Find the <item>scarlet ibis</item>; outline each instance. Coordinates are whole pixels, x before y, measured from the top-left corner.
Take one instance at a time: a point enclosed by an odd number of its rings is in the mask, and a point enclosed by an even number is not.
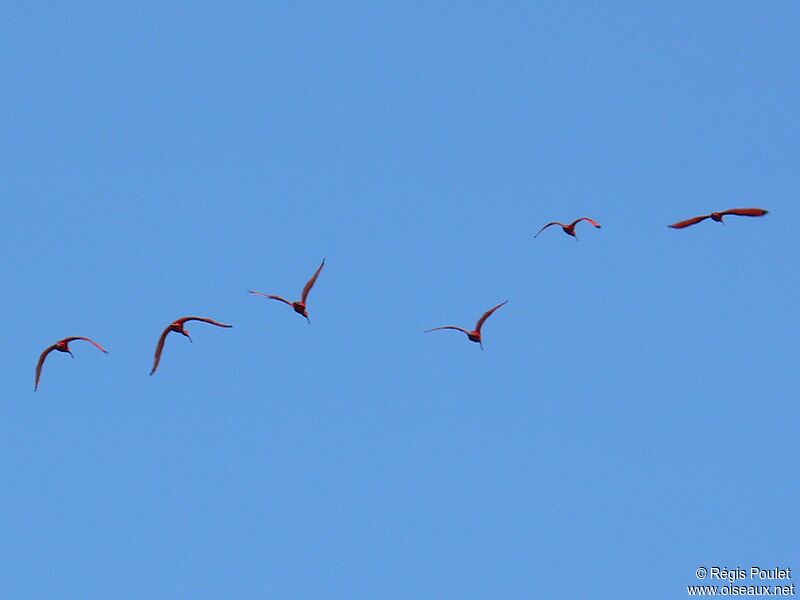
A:
[[[752,217],[758,217],[766,215],[769,211],[759,208],[735,208],[717,212],[713,212],[709,214],[695,217],[669,225],[670,228],[680,229],[688,227],[709,218],[713,220],[724,224],[723,217],[727,215],[745,216]]]
[[[508,302],[508,299],[485,312],[478,321],[474,330],[470,331],[460,327],[451,325],[436,327],[425,331],[425,333],[438,330],[450,329],[460,331],[466,334],[469,340],[480,344],[481,349],[483,350],[482,337],[481,329],[485,321],[497,310]]]
[[[541,228],[534,237],[538,237],[540,233],[549,227],[555,225],[559,225],[565,233],[573,237],[577,240],[578,239],[575,233],[575,228],[578,223],[582,221],[586,221],[593,225],[596,228],[601,228],[601,224],[590,218],[586,217],[582,217],[568,224],[564,224],[557,221],[550,222]]]
[[[306,306],[307,298],[312,287],[313,287],[325,264],[325,258],[322,262],[314,274],[305,285],[302,291],[301,301],[292,302],[280,296],[250,290],[249,294],[257,295],[280,301],[290,306],[299,314],[304,317],[310,324],[310,320]]]
[[[162,333],[159,339],[155,353],[154,363],[150,375],[153,375],[158,368],[167,335],[171,332],[179,333],[188,338],[191,343],[191,338],[188,332],[185,328],[185,323],[191,321],[199,321],[211,324],[220,327],[231,329],[232,325],[222,323],[209,318],[193,316],[186,316],[176,320],[167,327]]]
[[[69,348],[69,343],[76,340],[88,341],[104,353],[109,353],[102,346],[93,340],[87,337],[77,336],[71,336],[58,341],[44,350],[41,354],[36,367],[35,386],[35,391],[38,389],[42,368],[46,358],[51,351],[57,351],[70,354],[74,359],[74,356]]]

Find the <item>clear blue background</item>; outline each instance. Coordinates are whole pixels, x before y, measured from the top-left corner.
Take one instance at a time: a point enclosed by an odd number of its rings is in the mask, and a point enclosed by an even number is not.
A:
[[[435,4],[419,2],[379,8],[372,3],[100,4],[3,5],[1,161],[3,208],[0,240],[4,359],[0,368],[0,583],[3,598],[683,598],[698,566],[790,566],[799,569],[797,404],[800,146],[800,5],[793,2]],[[193,342],[170,336],[158,374],[148,377],[157,336],[171,320],[192,313],[234,323],[230,330],[192,324]],[[329,261],[310,297],[311,326],[284,305],[246,294],[249,288],[295,297],[324,256]],[[76,342],[76,360],[53,353],[33,394],[34,365],[42,348],[67,335],[89,335],[108,347],[109,356]],[[764,206],[769,216],[670,230],[673,221],[735,206]],[[510,299],[484,326],[485,352],[456,332],[421,333],[442,323],[472,326],[485,308]],[[542,223],[587,215],[601,221],[603,230],[579,224],[580,244],[554,229],[532,239]]]

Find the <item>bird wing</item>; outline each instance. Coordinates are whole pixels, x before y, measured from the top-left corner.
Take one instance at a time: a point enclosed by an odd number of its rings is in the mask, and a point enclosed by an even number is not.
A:
[[[154,359],[154,363],[150,375],[153,375],[157,369],[159,365],[166,338],[171,329],[171,324],[163,331],[158,341],[156,349]]]
[[[83,340],[89,342],[103,352],[108,354],[108,351],[101,346],[101,345],[90,338],[81,336],[72,336],[61,340],[68,343],[75,340]]]
[[[325,258],[322,262],[312,277],[308,281],[305,285],[302,292],[301,301],[304,305],[311,289],[314,285],[317,279],[325,264]]]
[[[286,304],[291,306],[293,304],[289,300],[277,295],[273,295],[251,290],[249,293],[255,295],[261,296],[280,301]]]
[[[539,234],[546,229],[551,226],[554,225],[564,226],[563,224],[557,221],[553,221],[553,222],[548,223],[541,228],[535,235],[534,237],[538,237]]]
[[[222,323],[217,321],[210,318],[193,316],[189,316],[187,317],[183,317],[177,320],[178,322],[183,323],[190,321],[199,321],[211,324],[219,327],[230,328],[233,326],[231,325]]]
[[[704,215],[695,217],[682,221],[669,225],[667,227],[678,229],[684,228],[693,225],[711,217],[711,215]]]
[[[504,305],[509,301],[507,300],[490,309],[490,310],[486,311],[478,321],[476,325],[476,329],[479,333],[483,324],[486,320],[490,316],[498,309]]]
[[[42,352],[40,356],[36,367],[35,384],[35,391],[38,389],[42,368],[46,358],[48,354],[56,348],[56,343],[47,348]]]
[[[720,215],[728,215],[749,216],[754,217],[766,215],[769,211],[759,208],[733,208],[721,212]]]
[[[586,217],[582,217],[582,218],[577,219],[570,224],[569,228],[574,228],[577,224],[578,223],[582,221],[586,221],[593,225],[596,228],[601,228],[601,224],[594,220],[590,218]]]
[[[425,333],[440,330],[450,329],[459,331],[469,335],[470,333],[469,331],[461,327],[447,325],[449,326],[441,326],[430,329],[424,331]]]

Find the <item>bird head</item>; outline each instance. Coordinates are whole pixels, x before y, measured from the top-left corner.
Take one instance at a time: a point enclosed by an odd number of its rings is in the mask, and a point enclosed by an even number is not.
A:
[[[189,341],[193,343],[192,340],[191,336],[189,334],[185,329],[181,329],[180,332],[181,334],[189,339]]]

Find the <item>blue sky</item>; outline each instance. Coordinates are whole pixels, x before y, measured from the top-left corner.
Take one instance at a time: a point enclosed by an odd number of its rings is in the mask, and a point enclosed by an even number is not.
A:
[[[0,540],[0,587],[3,598],[673,598],[683,596],[697,566],[790,566],[798,569],[797,471],[798,253],[800,6],[791,2],[539,3],[368,4],[274,3],[5,6],[1,70],[4,91],[0,145],[5,225],[0,241],[6,357],[0,369]],[[197,313],[235,325],[229,330],[192,324],[194,342],[170,336],[158,373],[148,378],[158,333],[176,317]],[[324,256],[328,263],[310,297],[311,326],[283,304],[247,295],[248,288],[295,297]],[[670,231],[668,222],[733,206],[763,206],[770,215]],[[73,344],[76,360],[53,353],[33,394],[34,365],[42,348],[67,335],[91,335],[111,352]],[[509,299],[484,327],[485,352],[456,332],[421,333],[442,323],[472,326],[485,309]],[[542,223],[581,216],[597,218],[604,228],[578,227],[579,244],[555,229],[532,239]]]

